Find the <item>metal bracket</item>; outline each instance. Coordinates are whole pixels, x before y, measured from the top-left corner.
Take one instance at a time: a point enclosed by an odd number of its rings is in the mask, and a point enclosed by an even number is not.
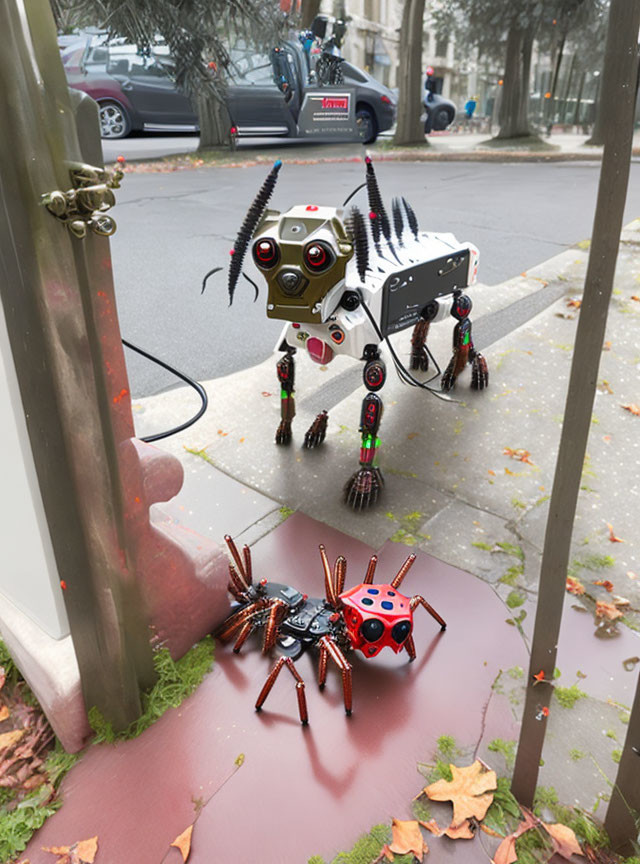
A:
[[[110,236],[115,233],[117,227],[114,219],[105,212],[115,204],[115,196],[112,190],[119,187],[124,174],[121,165],[111,170],[107,170],[83,163],[67,162],[69,170],[72,188],[65,192],[56,190],[41,196],[41,202],[54,216],[67,225],[72,234],[81,239],[85,237],[88,229],[101,236]]]

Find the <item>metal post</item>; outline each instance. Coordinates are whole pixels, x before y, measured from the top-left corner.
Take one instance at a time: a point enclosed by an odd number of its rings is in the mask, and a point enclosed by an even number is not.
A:
[[[553,680],[565,589],[572,531],[595,394],[598,371],[618,251],[630,166],[637,67],[637,39],[640,22],[640,0],[612,0],[606,48],[602,109],[607,112],[605,145],[588,267],[576,338],[555,475],[546,530],[526,698],[512,785],[512,792],[521,804],[531,808],[536,787],[552,688],[549,683],[539,683],[532,677],[543,670],[545,682]]]
[[[149,637],[135,576],[135,558],[129,538],[130,512],[123,496],[120,458],[124,444],[133,434],[122,347],[107,352],[106,322],[116,316],[108,240],[88,229],[83,240],[81,224],[61,222],[48,210],[42,197],[56,190],[67,191],[73,186],[72,164],[100,160],[97,108],[86,98],[79,113],[89,112],[93,131],[86,126],[82,150],[56,39],[56,32],[48,0],[5,0],[0,6],[0,290],[41,496],[61,583],[87,707],[97,706],[116,728],[123,728],[140,714],[139,688],[154,680]]]

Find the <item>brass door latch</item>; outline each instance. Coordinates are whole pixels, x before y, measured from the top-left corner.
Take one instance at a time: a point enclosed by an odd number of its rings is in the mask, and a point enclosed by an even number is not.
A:
[[[100,236],[111,236],[116,230],[116,221],[105,212],[115,204],[114,189],[119,188],[124,174],[122,167],[125,159],[118,157],[119,165],[113,169],[108,170],[82,163],[68,162],[72,188],[65,192],[58,190],[43,195],[41,201],[54,216],[65,223],[74,236],[84,239],[88,228]]]

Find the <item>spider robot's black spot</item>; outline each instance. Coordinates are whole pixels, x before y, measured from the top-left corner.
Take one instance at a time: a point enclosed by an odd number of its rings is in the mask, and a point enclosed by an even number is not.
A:
[[[407,619],[396,623],[392,629],[391,634],[393,639],[397,644],[401,644],[409,635],[411,631],[411,624]]]
[[[365,640],[369,642],[374,642],[380,639],[384,632],[384,624],[379,619],[370,619],[362,623],[360,629],[360,633]]]

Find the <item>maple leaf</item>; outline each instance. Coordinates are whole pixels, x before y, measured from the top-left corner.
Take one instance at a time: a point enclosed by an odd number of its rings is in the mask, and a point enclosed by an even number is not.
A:
[[[16,729],[0,735],[0,752],[12,746],[20,740],[24,736],[26,729]]]
[[[189,856],[191,848],[191,842],[193,829],[193,825],[191,825],[186,829],[169,845],[178,848],[181,853],[184,862],[186,862]]]
[[[607,527],[609,530],[609,538],[610,542],[616,542],[621,543],[626,541],[616,536],[613,527],[610,523],[606,523]]]
[[[451,839],[473,839],[475,836],[475,831],[472,827],[470,820],[465,820],[461,825],[457,826],[451,825],[443,832],[445,836],[449,837]]]
[[[506,447],[503,450],[504,455],[530,465],[534,465],[529,458],[531,454],[528,450],[520,448],[514,449]]]
[[[606,618],[612,621],[622,617],[623,613],[614,605],[601,601],[596,601],[596,616],[602,618]]]
[[[570,593],[576,595],[581,595],[585,593],[585,589],[582,583],[577,579],[573,577],[567,577],[566,582],[566,590]]]
[[[517,860],[515,844],[516,839],[530,829],[534,827],[538,824],[538,819],[527,808],[522,808],[525,817],[512,834],[507,835],[498,847],[494,856],[494,864],[514,864]]]
[[[559,823],[553,824],[547,824],[542,821],[542,825],[552,839],[554,853],[559,855],[569,861],[572,855],[583,855],[582,850],[576,838],[574,831],[567,826]]]
[[[608,580],[597,580],[592,583],[595,585],[604,587],[610,594],[613,589],[613,583]]]
[[[474,817],[479,821],[483,819],[493,800],[493,795],[491,791],[497,789],[497,779],[494,771],[483,772],[483,765],[477,759],[472,765],[461,768],[451,765],[452,781],[447,781],[443,779],[425,787],[424,791],[429,799],[439,801],[451,801],[453,805],[453,817],[450,829],[461,825],[468,817]]]
[[[412,853],[415,859],[422,863],[424,854],[428,853],[429,849],[421,833],[418,820],[411,820],[403,821],[392,818],[392,843],[384,846],[382,850],[388,860],[393,861],[395,855],[401,855]]]
[[[622,405],[623,409],[624,409],[637,416],[640,416],[640,406],[634,403],[627,403]]]
[[[421,821],[420,824],[425,828],[438,837],[444,833],[437,823],[435,819],[432,819],[427,822]]]
[[[87,840],[79,841],[69,846],[45,847],[41,847],[43,851],[51,853],[60,856],[55,864],[93,864],[98,848],[98,837],[95,836]]]

